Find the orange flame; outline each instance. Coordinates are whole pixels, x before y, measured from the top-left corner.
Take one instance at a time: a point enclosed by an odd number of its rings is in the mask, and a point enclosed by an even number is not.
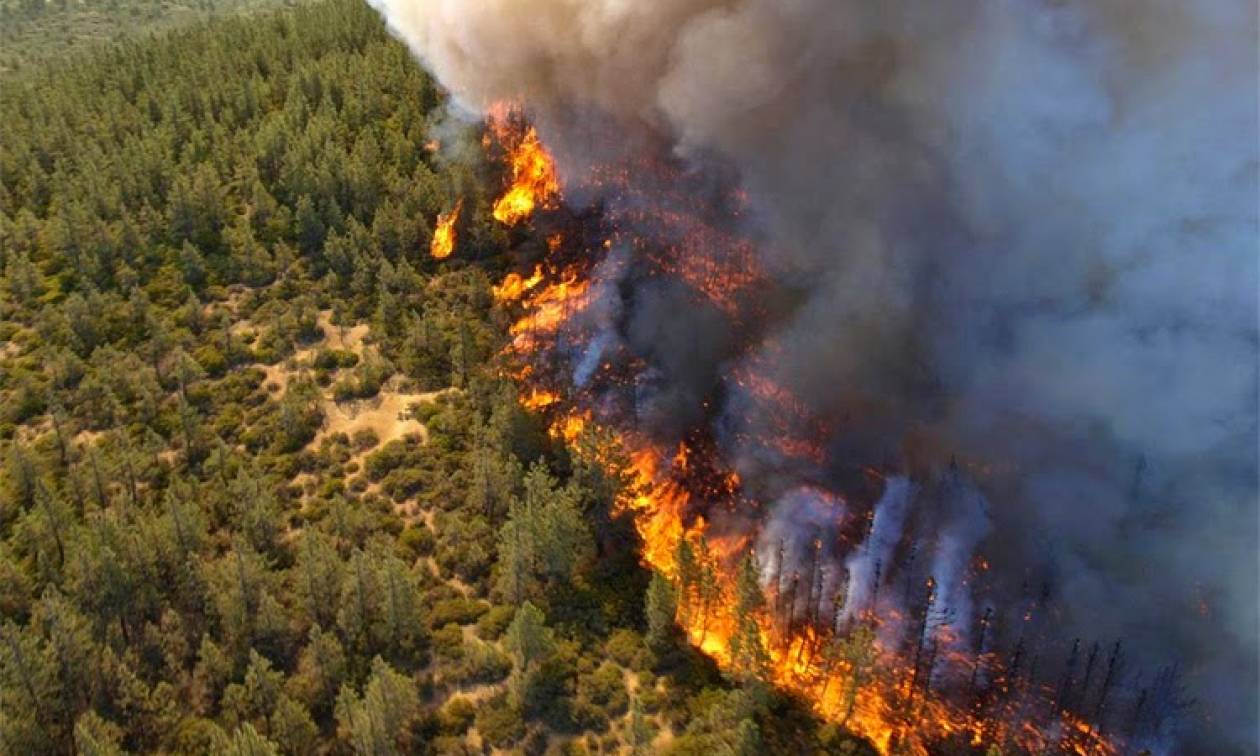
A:
[[[430,248],[430,255],[436,259],[444,259],[450,257],[454,250],[456,239],[456,235],[454,227],[460,215],[462,207],[462,197],[448,214],[438,214],[437,223],[432,236]]]
[[[542,266],[538,265],[531,276],[526,278],[515,272],[509,273],[499,285],[491,287],[495,300],[502,302],[518,301],[543,280],[543,273]]]
[[[492,212],[494,218],[505,225],[515,225],[531,216],[537,207],[552,207],[559,194],[559,184],[553,159],[543,146],[533,126],[527,128],[518,140],[512,139],[505,127],[499,130],[501,136],[507,144],[512,177],[510,185],[506,193],[495,202]]]

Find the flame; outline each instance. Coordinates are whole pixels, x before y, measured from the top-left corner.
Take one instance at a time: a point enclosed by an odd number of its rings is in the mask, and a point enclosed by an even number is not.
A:
[[[576,271],[567,270],[560,279],[547,284],[524,302],[528,313],[510,327],[510,333],[516,336],[528,338],[535,337],[540,333],[552,332],[576,312],[584,308],[588,303],[589,282],[578,278]]]
[[[521,403],[524,408],[531,410],[537,410],[551,405],[560,401],[560,397],[556,394],[549,391],[538,389],[532,389],[529,394],[521,398]]]
[[[500,302],[507,302],[518,301],[528,292],[538,285],[544,279],[542,266],[538,265],[531,276],[527,278],[523,277],[518,273],[509,273],[499,285],[492,287],[492,292],[495,299]]]
[[[516,315],[504,355],[505,371],[521,385],[521,405],[548,418],[550,435],[606,468],[612,477],[627,481],[614,504],[615,512],[629,515],[642,542],[641,562],[671,579],[685,596],[676,618],[690,642],[726,669],[734,669],[730,640],[743,630],[735,613],[738,564],[751,548],[751,533],[719,532],[693,510],[754,508],[759,505],[745,495],[739,473],[723,466],[716,447],[697,438],[662,445],[640,436],[634,427],[584,402],[584,394],[566,387],[571,376],[554,368],[556,343],[582,338],[563,329],[592,302],[590,272],[599,254],[612,248],[614,239],[605,239],[574,260],[578,245],[553,232],[546,240],[550,258],[527,278],[511,272],[494,289],[495,299]],[[818,715],[868,739],[881,753],[929,754],[945,738],[1008,752],[1063,752],[1104,756],[1119,753],[1115,743],[1069,711],[1053,711],[1046,691],[1023,680],[1010,679],[995,654],[971,652],[949,626],[914,629],[919,620],[883,606],[866,610],[848,627],[797,610],[805,593],[798,574],[765,587],[766,607],[753,615],[756,633],[769,657],[766,680],[809,701]],[[755,292],[760,275],[747,247],[680,213],[653,220],[690,231],[665,236],[686,240],[648,259],[724,312],[737,313],[745,292]],[[772,421],[764,446],[793,459],[821,459],[826,427],[788,389],[770,380],[766,366],[752,366],[733,375],[737,387],[749,394]],[[495,219],[511,225],[559,198],[552,160],[530,127],[516,141],[500,116],[491,125],[509,151],[513,182],[494,206]],[[935,695],[932,678],[939,672],[968,680],[982,667],[1002,699]],[[688,542],[702,567],[717,578],[703,596],[681,585],[677,557],[680,543]],[[917,653],[906,653],[907,637],[933,654],[926,670]],[[633,382],[611,370],[601,380]],[[981,559],[972,566],[973,575],[990,569]],[[865,469],[875,482],[884,479],[879,470]],[[592,180],[618,180],[615,170]],[[715,246],[728,252],[725,257],[707,253]],[[686,209],[689,199],[680,196],[675,206]],[[618,242],[638,243],[613,233]]]
[[[462,197],[448,214],[438,214],[436,226],[431,239],[430,254],[434,259],[444,259],[450,257],[454,250],[456,239],[456,235],[454,227],[459,218],[462,207]]]
[[[496,220],[507,225],[515,225],[529,218],[537,207],[553,207],[559,195],[559,183],[553,159],[543,146],[534,127],[529,126],[518,137],[510,127],[511,119],[491,117],[491,128],[508,149],[511,174],[511,183],[506,193],[495,202],[492,213]]]

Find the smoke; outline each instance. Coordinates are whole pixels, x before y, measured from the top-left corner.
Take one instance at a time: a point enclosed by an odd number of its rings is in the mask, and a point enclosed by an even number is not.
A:
[[[757,239],[768,307],[756,324],[738,324],[659,280],[643,286],[599,344],[602,353],[628,348],[653,366],[645,415],[674,430],[705,421],[704,399],[720,384],[726,397],[723,442],[745,480],[766,480],[771,501],[799,478],[843,486],[862,465],[892,466],[917,479],[935,477],[951,457],[981,489],[957,494],[985,513],[937,531],[933,569],[955,614],[972,612],[958,569],[980,548],[1012,585],[994,600],[1013,600],[1035,574],[1066,635],[1124,640],[1135,656],[1181,661],[1212,725],[1194,736],[1209,750],[1255,751],[1257,700],[1257,153],[1256,6],[1247,0],[950,0],[943,2],[828,0],[537,0],[533,3],[375,0],[390,24],[467,110],[505,99],[527,101],[569,182],[594,163],[662,143],[702,174],[734,176],[747,199],[738,230]],[[760,402],[733,377],[756,369],[800,401],[807,416],[828,419],[822,460],[802,466],[768,454],[763,441],[783,433],[781,413],[746,411]],[[871,541],[849,557],[849,612],[870,592],[873,551],[892,561],[912,494],[907,479],[893,478],[876,509]]]
[[[986,503],[981,493],[973,485],[952,473],[946,478],[942,498],[945,506],[944,522],[939,529],[939,540],[934,555],[931,572],[938,585],[937,609],[950,622],[958,647],[965,648],[970,647],[972,610],[971,594],[965,580],[968,564],[981,540],[990,530]]]
[[[902,530],[913,495],[913,487],[906,479],[898,477],[889,480],[882,497],[875,505],[870,533],[862,545],[852,553],[845,564],[849,574],[848,590],[841,620],[848,621],[864,612],[872,609],[873,595],[876,585],[876,574],[890,567],[892,554],[902,536]]]

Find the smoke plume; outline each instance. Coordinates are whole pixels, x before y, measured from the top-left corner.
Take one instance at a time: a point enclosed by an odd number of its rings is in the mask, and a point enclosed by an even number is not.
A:
[[[720,384],[723,402],[713,426],[734,466],[774,502],[800,484],[850,485],[868,464],[897,471],[874,510],[874,532],[848,555],[848,612],[861,611],[876,558],[888,570],[899,541],[924,550],[904,579],[936,573],[942,602],[973,625],[976,605],[957,581],[978,550],[1005,581],[983,600],[1011,607],[1041,594],[1063,636],[1125,642],[1133,657],[1180,662],[1209,726],[1196,727],[1195,746],[1215,752],[1255,751],[1257,697],[1257,152],[1256,5],[1248,0],[949,0],[942,2],[827,0],[538,0],[532,1],[374,0],[388,21],[466,110],[477,112],[502,99],[525,102],[569,183],[596,164],[639,150],[665,150],[707,178],[716,197],[736,185],[744,204],[729,223],[755,244],[765,306],[756,322],[736,322],[657,279],[642,285],[626,305],[607,309],[600,353],[631,350],[654,367],[648,414],[686,427],[707,417],[700,401]],[[765,444],[786,420],[735,378],[750,370],[767,377],[795,397],[803,417],[826,419],[817,456],[793,463]],[[809,509],[800,496],[786,497],[793,510],[768,523],[778,530]],[[601,198],[631,211],[637,199]]]

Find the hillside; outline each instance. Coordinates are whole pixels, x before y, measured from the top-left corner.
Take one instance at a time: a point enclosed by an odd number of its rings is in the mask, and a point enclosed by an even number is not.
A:
[[[670,584],[641,567],[635,529],[611,507],[625,480],[614,464],[593,466],[548,434],[495,364],[511,319],[490,293],[510,246],[544,244],[524,230],[509,236],[490,214],[503,166],[425,147],[432,139],[477,144],[479,127],[437,124],[443,95],[368,7],[354,0],[323,2],[192,26],[73,57],[47,70],[29,66],[0,80],[0,270],[0,753],[119,753],[868,753],[869,747],[759,683],[734,684],[676,632]],[[428,255],[433,222],[462,197],[459,254],[439,262]]]

